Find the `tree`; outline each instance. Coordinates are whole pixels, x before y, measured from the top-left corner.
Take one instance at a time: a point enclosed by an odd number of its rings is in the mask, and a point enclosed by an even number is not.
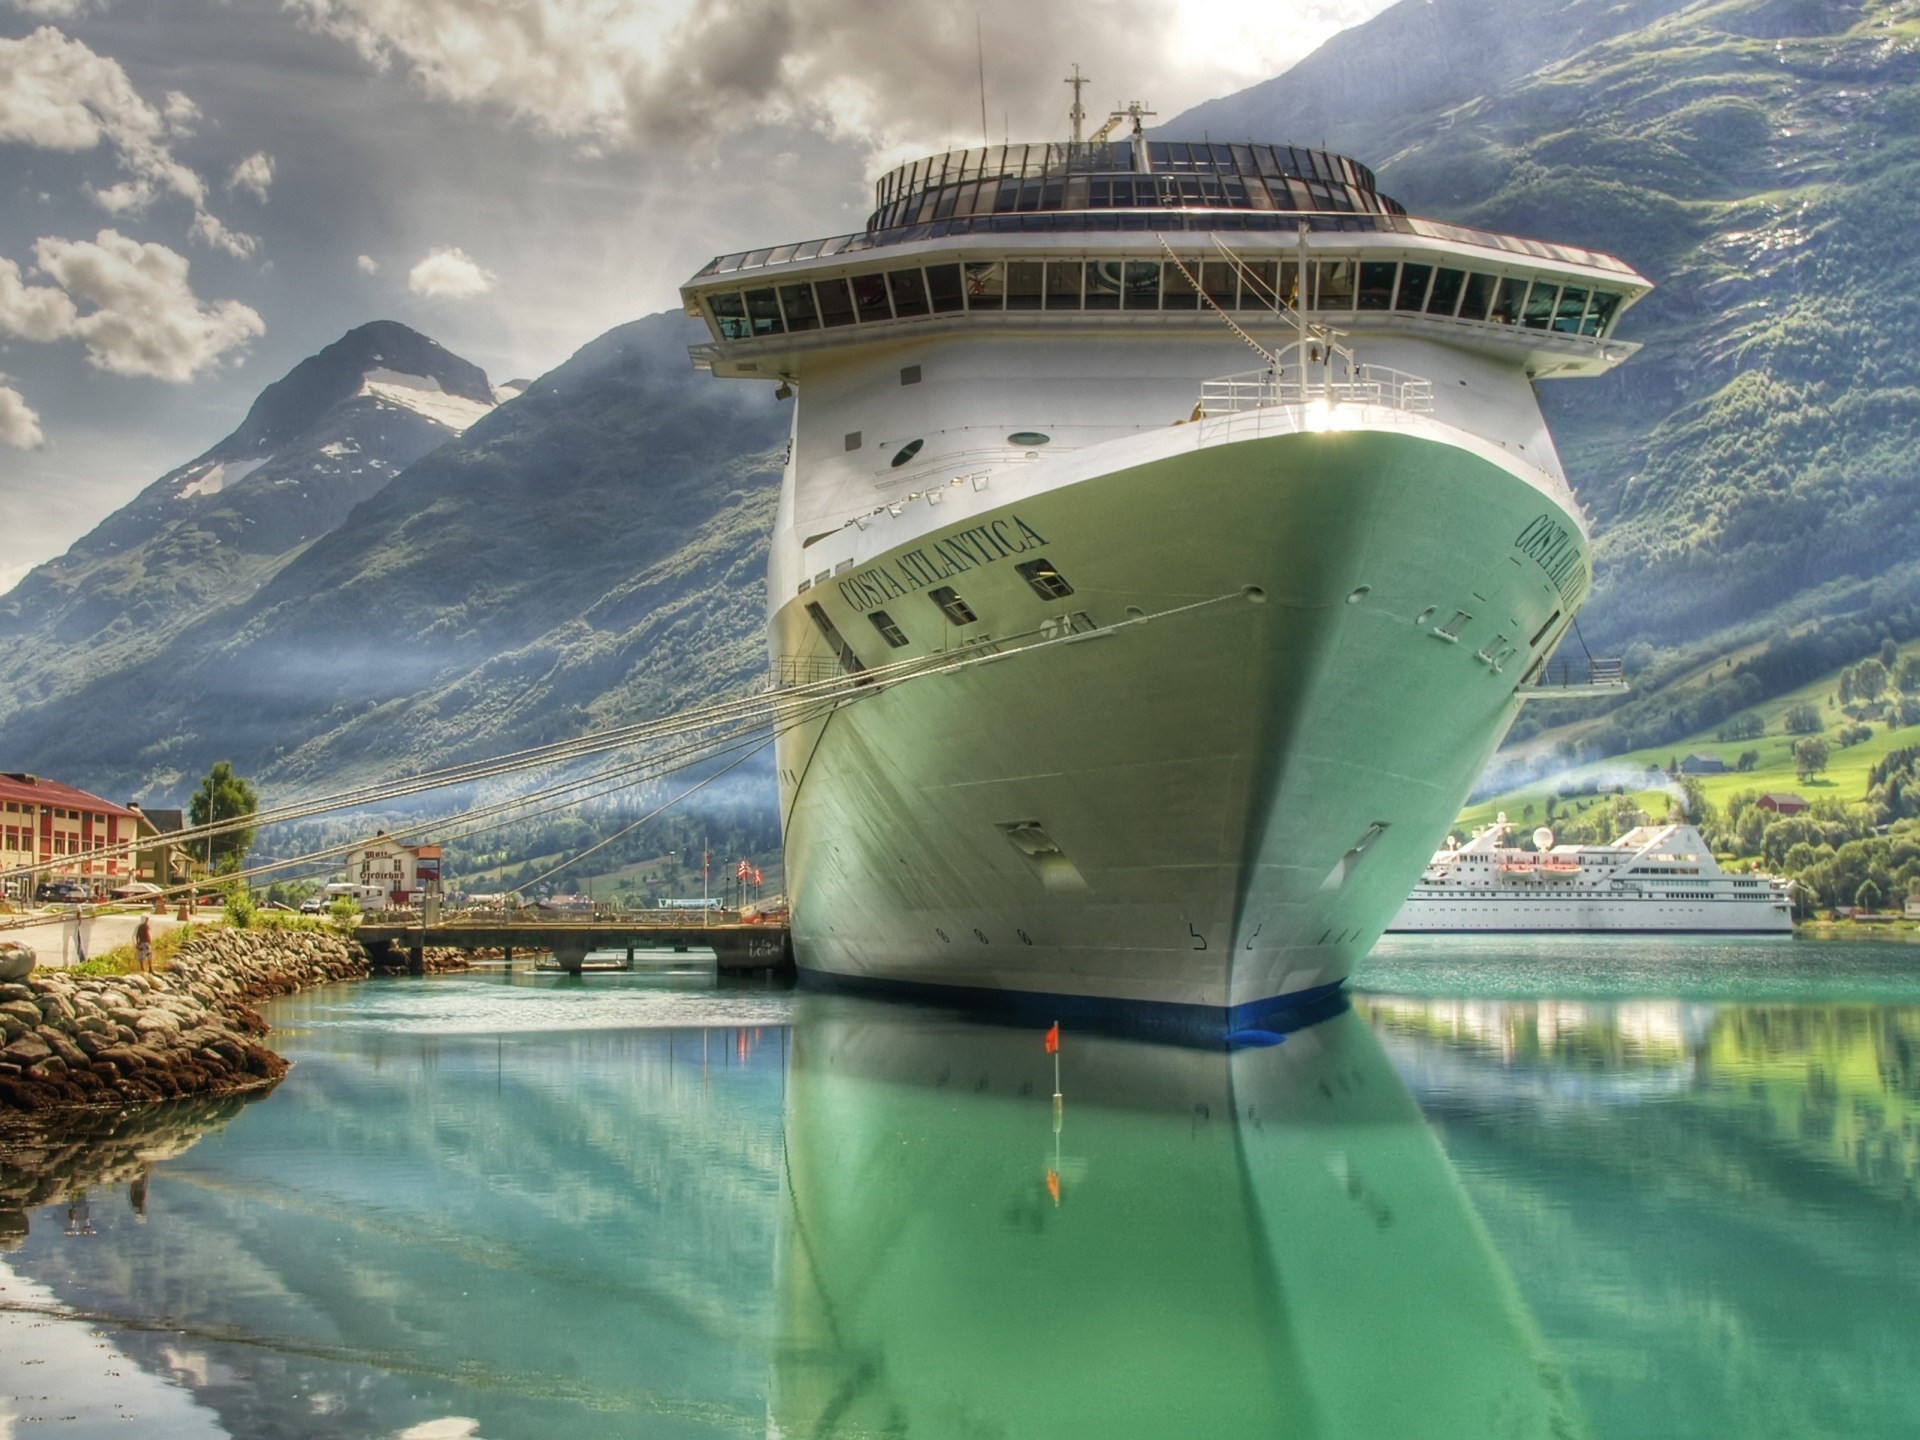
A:
[[[1879,660],[1870,658],[1861,662],[1854,670],[1854,689],[1861,698],[1870,703],[1876,700],[1886,687],[1888,677],[1886,668]]]
[[[1825,741],[1817,736],[1810,736],[1795,743],[1793,750],[1796,773],[1803,781],[1826,768],[1829,760],[1829,750]]]
[[[1880,663],[1889,673],[1893,671],[1898,661],[1898,648],[1896,642],[1889,636],[1882,639],[1879,655]]]
[[[230,763],[224,760],[216,763],[200,783],[190,802],[189,819],[192,826],[198,827],[254,814],[257,809],[257,796],[248,781],[233,774]],[[205,861],[210,855],[212,870],[228,873],[239,869],[256,833],[252,826],[225,832],[194,844],[195,858]]]
[[[1853,698],[1854,684],[1854,675],[1851,667],[1840,671],[1837,689],[1838,698],[1841,705],[1850,704]]]
[[[1869,879],[1862,882],[1855,892],[1854,903],[1857,909],[1870,912],[1878,907],[1881,897],[1881,891],[1874,881]]]
[[[1784,720],[1787,733],[1794,734],[1815,734],[1823,728],[1823,722],[1818,710],[1813,706],[1804,702],[1789,707],[1785,714]]]
[[[1901,693],[1909,695],[1920,693],[1920,657],[1909,657],[1901,661],[1895,673],[1895,685]]]
[[[1750,749],[1741,752],[1736,763],[1736,771],[1743,773],[1750,772],[1755,769],[1760,758],[1760,752]]]

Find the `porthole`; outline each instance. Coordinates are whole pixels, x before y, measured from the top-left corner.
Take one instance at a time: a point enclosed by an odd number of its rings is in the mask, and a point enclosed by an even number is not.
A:
[[[1050,442],[1050,436],[1040,432],[1024,430],[1010,433],[1007,437],[1008,444],[1024,447],[1033,447],[1045,445]]]
[[[1361,585],[1353,590],[1347,597],[1347,604],[1352,605],[1358,604],[1363,601],[1370,592],[1371,587],[1367,585]]]
[[[924,445],[924,439],[917,438],[905,444],[892,458],[889,465],[893,468],[898,468],[909,462],[920,452]]]
[[[1268,598],[1265,589],[1258,586],[1250,585],[1243,588],[1242,595],[1248,602],[1256,604],[1264,604]]]

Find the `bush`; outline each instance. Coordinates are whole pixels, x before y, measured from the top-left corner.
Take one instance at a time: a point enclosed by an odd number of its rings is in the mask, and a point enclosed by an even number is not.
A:
[[[1836,742],[1839,747],[1844,748],[1863,742],[1871,738],[1873,731],[1871,726],[1866,724],[1849,724],[1840,728],[1836,735]]]
[[[358,923],[361,917],[361,911],[357,902],[351,896],[340,896],[334,900],[328,911],[328,919],[334,927],[343,931],[351,931]]]
[[[246,929],[254,924],[259,912],[250,890],[240,883],[235,883],[226,887],[224,909],[225,919],[234,929]]]

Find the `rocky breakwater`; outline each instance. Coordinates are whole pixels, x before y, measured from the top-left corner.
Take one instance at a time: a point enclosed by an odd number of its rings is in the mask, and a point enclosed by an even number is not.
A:
[[[181,1097],[235,1095],[272,1086],[286,1071],[287,1062],[257,1041],[269,1028],[252,1007],[261,999],[369,975],[368,961],[360,945],[323,931],[211,930],[186,942],[163,973],[76,978],[57,971],[36,971],[19,981],[0,983],[0,1119],[75,1108],[159,1101]]]

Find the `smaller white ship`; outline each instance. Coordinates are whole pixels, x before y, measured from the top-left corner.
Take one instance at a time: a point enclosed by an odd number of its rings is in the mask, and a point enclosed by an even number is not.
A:
[[[1790,883],[1776,877],[1723,871],[1698,829],[1686,824],[1636,827],[1606,846],[1556,845],[1550,829],[1535,830],[1532,851],[1508,843],[1511,827],[1504,814],[1465,843],[1437,852],[1387,933],[1507,932],[1792,933]]]

